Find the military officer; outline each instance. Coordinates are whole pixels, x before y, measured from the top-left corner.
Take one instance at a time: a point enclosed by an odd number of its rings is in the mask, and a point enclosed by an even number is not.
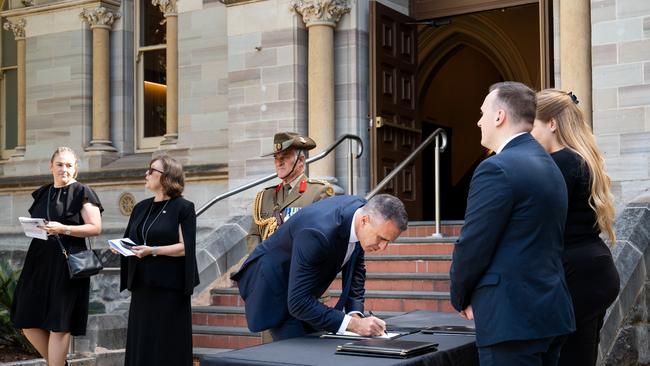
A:
[[[274,155],[275,170],[282,182],[264,189],[257,194],[253,204],[253,221],[247,237],[247,250],[249,254],[255,247],[269,236],[281,225],[301,208],[319,200],[332,196],[334,192],[332,186],[325,181],[310,179],[305,175],[305,152],[315,148],[316,144],[311,138],[291,132],[282,132],[274,135],[274,144],[272,152],[261,156]]]

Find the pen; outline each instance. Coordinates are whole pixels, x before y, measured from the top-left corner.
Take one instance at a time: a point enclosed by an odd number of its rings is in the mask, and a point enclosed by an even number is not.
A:
[[[369,309],[369,314],[374,317],[376,317],[372,311],[370,310]],[[385,330],[384,329],[384,334],[387,335],[387,331]]]

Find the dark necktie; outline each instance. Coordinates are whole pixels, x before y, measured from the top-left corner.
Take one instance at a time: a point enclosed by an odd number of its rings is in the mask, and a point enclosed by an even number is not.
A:
[[[286,200],[289,195],[291,190],[291,186],[288,184],[284,184],[283,187],[283,200]]]

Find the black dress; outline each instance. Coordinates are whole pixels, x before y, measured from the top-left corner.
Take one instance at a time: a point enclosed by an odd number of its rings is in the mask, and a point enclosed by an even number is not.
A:
[[[563,263],[568,287],[572,298],[576,320],[576,331],[569,336],[561,351],[559,365],[596,365],[598,351],[599,335],[605,313],[618,294],[620,280],[609,249],[599,236],[600,232],[596,222],[596,215],[589,205],[591,179],[589,170],[583,159],[572,150],[566,148],[551,154],[566,180],[568,195],[568,208],[564,239],[565,243],[565,250],[563,254]]]
[[[194,287],[199,283],[195,252],[196,216],[193,203],[181,197],[154,203],[153,198],[142,201],[135,206],[124,235],[140,245],[145,244],[149,246],[161,246],[179,243],[179,224],[182,229],[185,255],[181,257],[157,256],[121,258],[121,290],[128,288],[131,292],[125,360],[125,366],[170,365],[177,366],[192,365],[192,342],[191,297]]]
[[[27,328],[37,328],[57,332],[68,332],[76,336],[85,334],[88,314],[89,292],[89,279],[70,279],[65,258],[54,236],[49,236],[47,240],[33,239],[29,247],[23,268],[15,290],[11,311],[11,319],[14,327],[22,329]],[[44,218],[67,225],[84,225],[81,211],[83,204],[88,202],[98,206],[101,212],[103,208],[95,192],[87,186],[77,181],[67,186],[55,189],[52,184],[41,187],[32,193],[34,200],[29,212],[33,218]],[[62,243],[70,253],[86,250],[85,239],[66,235],[59,235]],[[49,219],[47,214],[49,201]]]

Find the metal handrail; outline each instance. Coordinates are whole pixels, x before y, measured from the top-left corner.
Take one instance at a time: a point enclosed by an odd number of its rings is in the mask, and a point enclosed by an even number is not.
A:
[[[391,180],[408,164],[430,144],[435,138],[435,143],[436,145],[434,161],[435,169],[435,220],[436,230],[432,237],[438,238],[442,237],[440,230],[440,209],[439,205],[440,191],[439,166],[439,154],[444,151],[447,145],[447,135],[443,128],[438,128],[426,139],[403,161],[384,178],[372,191],[367,194],[365,198],[369,199],[382,190],[386,185]],[[440,144],[440,136],[442,139],[442,147]]]
[[[352,188],[351,183],[353,178],[352,173],[352,167],[353,165],[352,158],[358,159],[363,154],[363,142],[359,136],[351,134],[347,134],[339,137],[337,141],[321,152],[313,157],[311,157],[305,161],[306,165],[321,159],[328,155],[332,151],[345,140],[349,140],[349,150],[352,151],[352,145],[353,141],[357,142],[358,150],[357,155],[353,156],[350,152],[349,161],[349,167],[348,172],[349,176],[348,189],[349,193],[352,194]],[[200,215],[213,205],[222,200],[277,177],[277,173],[273,173],[224,193],[216,196],[197,210],[196,214],[197,218]]]

